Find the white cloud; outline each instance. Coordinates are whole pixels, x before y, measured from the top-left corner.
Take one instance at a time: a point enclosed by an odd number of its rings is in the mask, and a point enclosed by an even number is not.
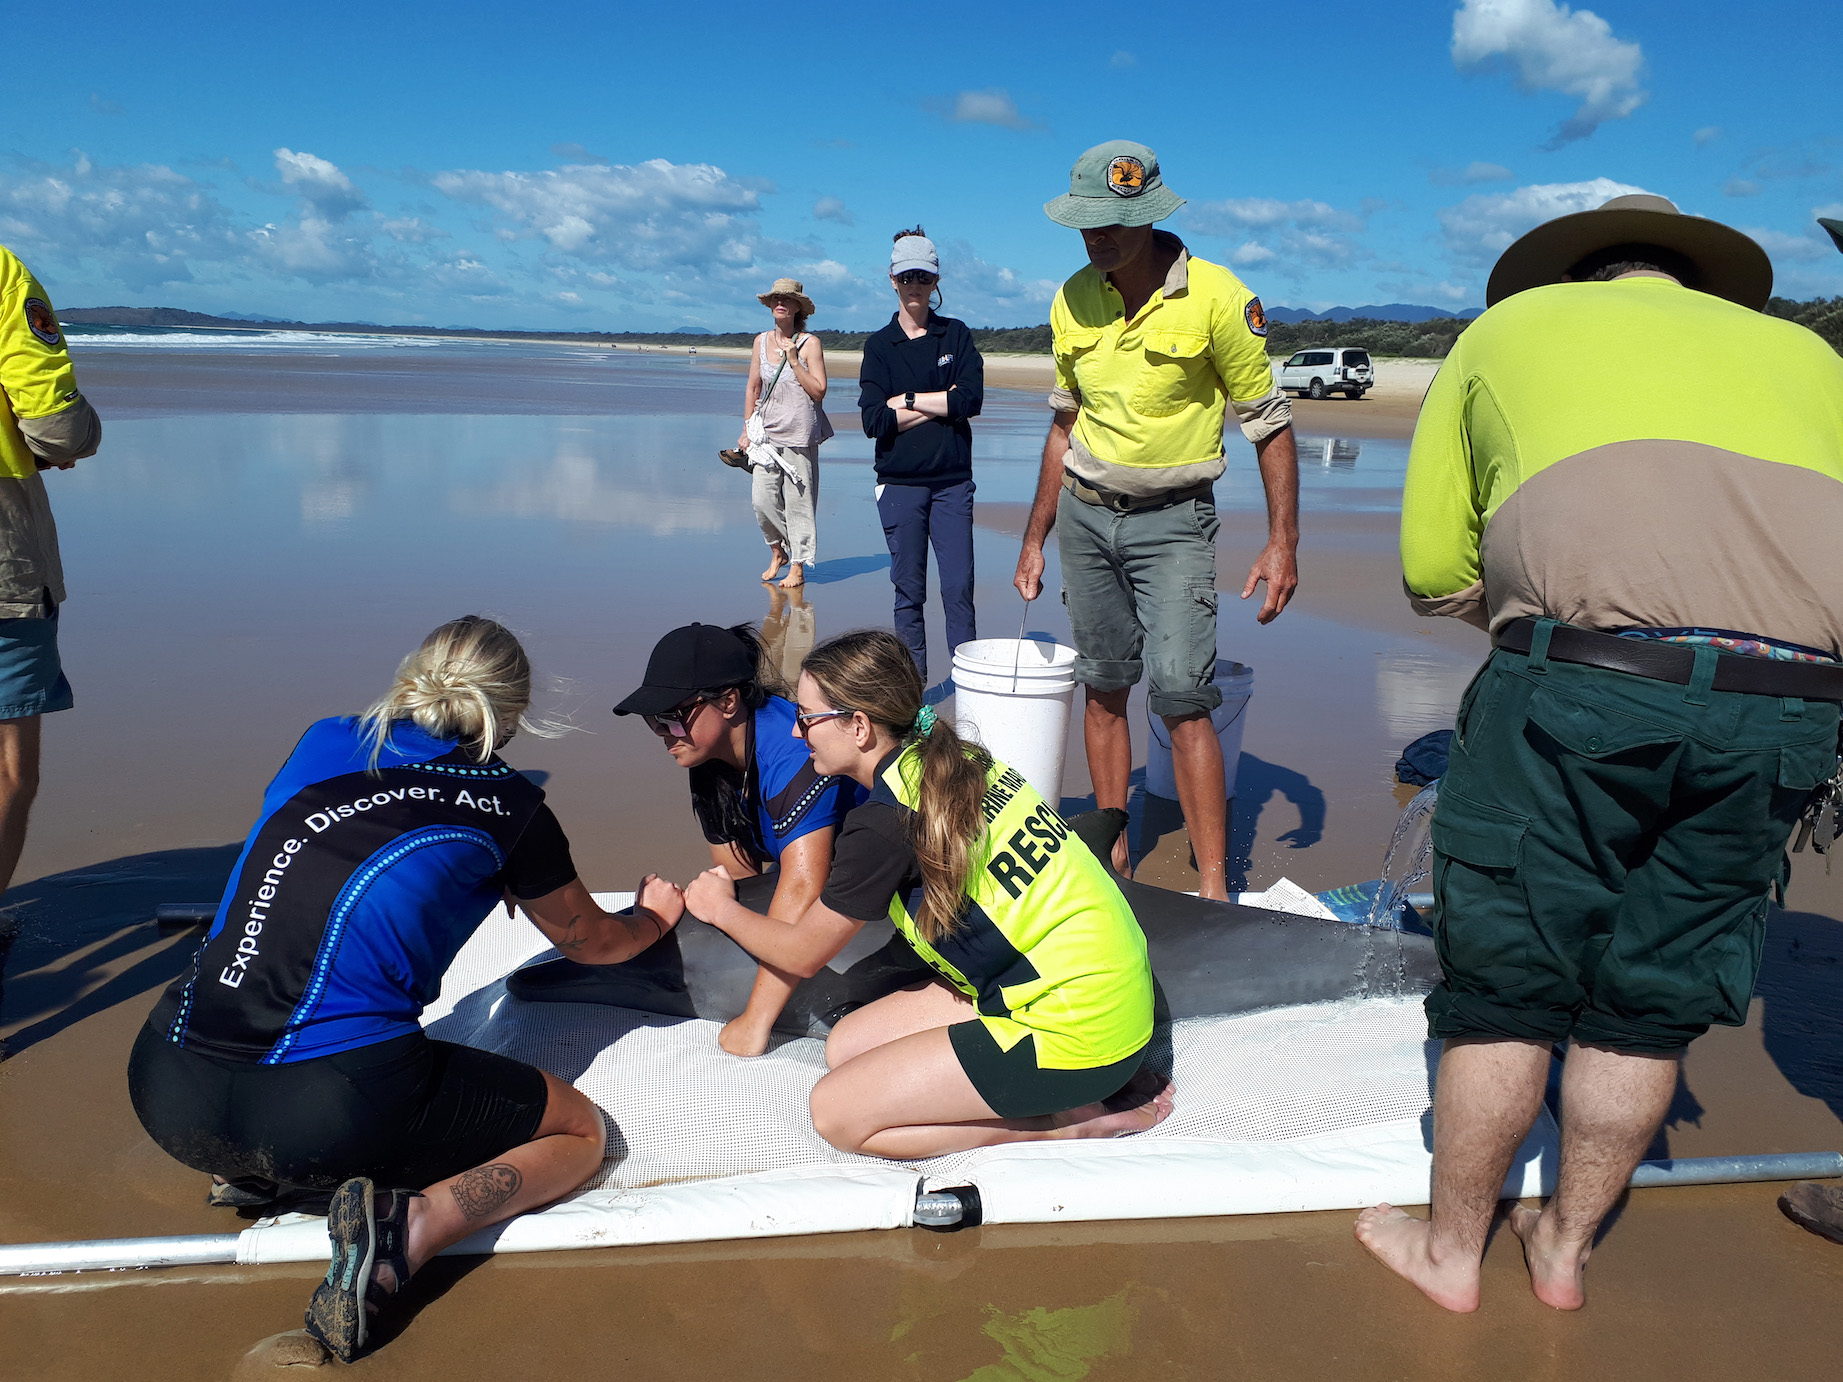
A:
[[[718,273],[753,268],[760,232],[753,219],[760,206],[758,194],[716,166],[655,159],[636,165],[576,165],[540,172],[462,170],[435,173],[431,184],[455,201],[485,206],[498,213],[510,238],[540,238],[561,255],[589,262],[610,262],[634,270],[662,272],[705,270]]]
[[[1759,182],[1735,176],[1728,179],[1723,187],[1723,195],[1732,198],[1742,198],[1758,195],[1763,189]]]
[[[1528,185],[1505,193],[1477,194],[1438,212],[1446,245],[1458,262],[1479,266],[1489,265],[1511,242],[1536,225],[1564,214],[1592,209],[1617,196],[1646,190],[1602,177],[1582,182]]]
[[[941,244],[943,298],[952,295],[942,308],[946,314],[966,320],[972,325],[1012,326],[1036,324],[1048,320],[1048,308],[1061,282],[1054,279],[1027,279],[1010,268],[991,264],[980,256],[971,244],[961,239]],[[893,311],[893,295],[889,300]]]
[[[1474,185],[1483,183],[1513,180],[1514,174],[1504,166],[1490,162],[1473,161],[1461,169],[1436,168],[1429,173],[1429,182],[1435,185]]]
[[[397,219],[384,218],[379,221],[379,229],[398,243],[413,244],[425,244],[436,240],[450,238],[449,233],[415,216]]]
[[[1693,142],[1699,147],[1705,146],[1721,138],[1724,131],[1718,126],[1705,126],[1695,131],[1692,135]]]
[[[1555,0],[1464,0],[1454,16],[1451,49],[1454,65],[1462,71],[1505,65],[1523,91],[1554,90],[1578,99],[1579,107],[1558,129],[1547,147],[1553,148],[1589,136],[1603,121],[1628,117],[1649,95],[1640,85],[1645,62],[1640,44],[1615,38],[1609,24],[1590,10],[1573,10]]]
[[[1034,128],[1033,124],[1020,113],[1014,101],[1004,89],[994,88],[981,91],[962,91],[956,96],[949,119],[955,122],[988,124],[1016,130],[1026,130]]]
[[[191,260],[221,258],[238,250],[227,212],[210,189],[163,165],[97,165],[79,152],[67,169],[32,163],[25,176],[0,180],[0,240],[29,258],[92,266],[106,277],[136,290],[192,280]]]
[[[814,219],[834,221],[847,226],[855,225],[855,218],[841,198],[826,196],[820,198],[815,202],[812,212]]]
[[[1308,199],[1289,201],[1271,198],[1240,198],[1187,205],[1180,218],[1185,231],[1203,236],[1250,237],[1230,254],[1230,262],[1238,266],[1273,265],[1277,271],[1289,273],[1310,267],[1342,267],[1363,258],[1366,252],[1354,237],[1364,228],[1367,213],[1380,209],[1380,203],[1366,203],[1362,214],[1342,210],[1322,201]]]
[[[1831,243],[1820,228],[1814,227],[1813,233],[1792,234],[1764,227],[1743,227],[1744,233],[1756,241],[1776,264],[1780,261],[1807,262],[1822,260],[1828,261],[1835,252]]]
[[[274,151],[275,164],[286,190],[300,197],[322,220],[341,221],[355,211],[366,209],[368,202],[364,195],[344,172],[331,162],[310,153],[279,148]]]

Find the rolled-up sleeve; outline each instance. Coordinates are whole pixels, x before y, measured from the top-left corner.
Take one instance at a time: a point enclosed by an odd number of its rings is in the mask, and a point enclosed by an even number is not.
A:
[[[42,460],[54,464],[64,464],[94,455],[101,447],[102,421],[87,400],[80,395],[74,401],[58,412],[35,418],[18,417],[20,431],[31,451]]]
[[[1258,314],[1258,298],[1237,296],[1219,299],[1211,324],[1211,356],[1244,435],[1252,443],[1259,443],[1291,425],[1290,399],[1277,388],[1267,354],[1265,337],[1252,328]]]
[[[878,342],[872,337],[865,342],[860,369],[860,395],[859,404],[864,434],[874,440],[886,440],[897,435],[898,421],[895,411],[887,405],[893,389],[887,361]]]
[[[949,420],[961,420],[979,416],[983,407],[984,390],[983,359],[968,329],[962,324],[956,332],[958,339],[955,344],[952,381],[946,397]]]
[[[1404,589],[1414,609],[1422,615],[1456,617],[1483,628],[1488,622],[1480,554],[1483,520],[1476,493],[1467,418],[1465,370],[1457,346],[1436,375],[1422,405],[1411,444],[1402,507],[1401,550]]]

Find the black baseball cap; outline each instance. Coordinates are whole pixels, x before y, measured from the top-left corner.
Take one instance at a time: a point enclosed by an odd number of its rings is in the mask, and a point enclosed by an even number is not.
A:
[[[669,631],[656,645],[649,660],[643,685],[612,709],[614,714],[664,714],[697,693],[746,684],[757,675],[755,652],[741,639],[724,627],[695,623]]]

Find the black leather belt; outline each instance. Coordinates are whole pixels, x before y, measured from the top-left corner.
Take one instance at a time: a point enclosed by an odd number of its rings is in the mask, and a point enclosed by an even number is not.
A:
[[[1092,486],[1065,469],[1063,487],[1084,503],[1122,513],[1156,510],[1199,498],[1213,498],[1213,482],[1204,482],[1183,488],[1142,496],[1132,496]]]
[[[1648,639],[1634,639],[1556,623],[1547,650],[1550,659],[1604,668],[1673,684],[1690,684],[1697,650],[1691,646]],[[1720,655],[1717,662],[1711,689],[1810,700],[1843,701],[1843,665],[1788,662],[1734,655]],[[1494,636],[1494,647],[1516,653],[1529,653],[1537,620],[1527,617],[1512,621]]]

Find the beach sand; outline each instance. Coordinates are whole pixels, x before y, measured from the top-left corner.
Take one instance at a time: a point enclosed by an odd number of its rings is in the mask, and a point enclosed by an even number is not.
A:
[[[664,628],[694,617],[724,622],[770,615],[745,488],[708,455],[734,427],[732,364],[712,389],[679,360],[534,357],[518,367],[401,353],[264,367],[224,356],[158,360],[98,352],[78,365],[112,428],[104,455],[53,481],[73,588],[64,633],[80,710],[47,720],[46,780],[11,904],[28,922],[9,969],[0,1027],[19,1052],[0,1066],[0,1242],[235,1231],[236,1216],[204,1207],[204,1179],[156,1150],[131,1115],[123,1068],[135,1030],[196,939],[156,931],[151,904],[214,898],[266,781],[310,718],[363,705],[423,629],[469,607],[500,613],[525,635],[542,672],[571,678],[551,698],[590,732],[511,745],[510,762],[541,775],[592,887],[628,887],[647,868],[684,879],[705,863],[677,770],[642,729],[607,716]],[[1483,1312],[1449,1317],[1369,1260],[1350,1236],[1351,1212],[878,1234],[440,1261],[419,1276],[393,1342],[359,1367],[381,1377],[445,1379],[550,1374],[838,1379],[1300,1377],[1817,1378],[1835,1374],[1843,1252],[1784,1221],[1771,1184],[1632,1193],[1594,1256],[1587,1311],[1562,1317],[1532,1299],[1514,1237],[1499,1231],[1487,1252]],[[1388,494],[1411,418],[1383,395],[1300,407],[1306,435],[1379,438],[1350,463],[1306,466],[1300,592],[1291,610],[1264,629],[1234,596],[1264,533],[1247,455],[1222,485],[1223,652],[1257,669],[1235,805],[1236,845],[1253,887],[1286,875],[1314,889],[1374,876],[1403,797],[1390,772],[1400,745],[1449,716],[1485,645],[1475,630],[1413,617],[1400,595]],[[1834,976],[1843,970],[1843,878],[1797,855],[1790,912],[1775,913],[1750,1022],[1695,1044],[1657,1154],[1684,1156],[1843,1148],[1843,1031]],[[194,1379],[282,1375],[252,1347],[295,1326],[318,1269],[299,1267],[189,1269],[0,1281],[7,1377]],[[822,497],[822,552],[794,638],[888,620],[889,593],[861,446],[842,432]],[[1009,637],[1021,606],[1007,588],[1043,418],[1035,398],[995,396],[985,427],[977,546],[984,631]],[[1175,811],[1142,798],[1135,827],[1143,878],[1182,888],[1194,878]],[[1090,791],[1076,726],[1063,791],[1068,812]],[[1067,637],[1053,598],[1032,607],[1028,626]]]

